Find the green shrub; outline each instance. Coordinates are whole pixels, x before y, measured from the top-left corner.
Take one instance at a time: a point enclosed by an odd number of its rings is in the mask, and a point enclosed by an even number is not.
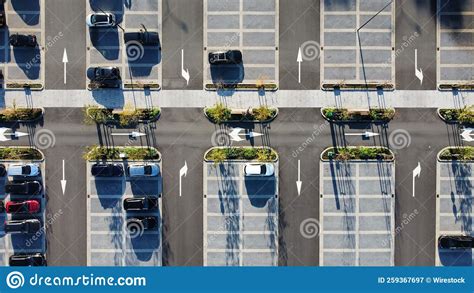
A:
[[[18,108],[15,107],[11,108],[7,108],[0,111],[0,122],[4,122],[21,120],[24,121],[31,120],[35,120],[41,117],[42,113],[42,109],[38,108]]]
[[[217,103],[214,107],[208,108],[206,108],[206,113],[209,118],[215,123],[219,124],[228,120],[231,118],[231,110],[221,103]]]
[[[5,147],[1,147],[0,150],[0,160],[39,160],[43,159],[43,157],[41,153],[36,149],[32,148],[17,148]]]
[[[126,147],[110,148],[97,146],[87,147],[84,159],[89,160],[121,160],[120,153],[125,153],[128,160],[156,160],[160,159],[159,154],[155,148]]]
[[[334,159],[342,161],[351,160],[365,160],[386,159],[388,160],[393,159],[393,156],[389,149],[385,148],[375,147],[353,147],[349,148],[331,148],[327,150],[323,153],[323,159],[329,159],[329,154],[330,152],[334,154]]]
[[[229,148],[214,148],[210,150],[207,154],[205,159],[219,163],[228,160],[256,160],[264,162],[275,161],[278,155],[272,149],[262,148],[255,148],[251,147],[237,148],[231,147]]]
[[[263,105],[262,106],[252,109],[253,115],[255,120],[262,121],[268,120],[274,117],[276,110]]]

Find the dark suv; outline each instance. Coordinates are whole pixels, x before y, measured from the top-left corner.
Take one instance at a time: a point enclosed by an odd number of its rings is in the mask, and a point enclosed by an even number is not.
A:
[[[40,182],[36,181],[22,181],[20,182],[16,181],[12,181],[14,182],[10,182],[5,185],[5,192],[7,193],[19,195],[36,195],[40,194],[42,190],[42,186]]]
[[[470,236],[458,235],[441,235],[438,240],[439,248],[446,249],[470,249],[474,248],[474,237]]]
[[[37,254],[15,254],[10,256],[9,261],[9,265],[12,266],[46,266],[46,259],[44,255],[40,253],[35,253]]]
[[[209,62],[211,65],[228,64],[238,64],[242,63],[242,55],[241,51],[237,50],[226,50],[228,51],[223,51],[209,52],[208,57]]]
[[[17,33],[12,35],[9,38],[10,45],[14,47],[36,47],[37,45],[37,39],[35,35],[22,35]]]
[[[118,88],[121,84],[121,80],[120,71],[118,67],[91,67],[87,69],[87,76],[91,82],[96,84],[100,87],[109,87]]]
[[[158,32],[150,32],[142,25],[143,29],[137,32],[125,32],[124,34],[124,38],[125,44],[129,43],[130,42],[138,42],[143,45],[146,46],[157,46],[160,44]]]
[[[4,225],[5,234],[6,233],[10,233],[14,234],[21,233],[31,234],[36,232],[40,230],[41,228],[41,222],[37,219],[26,219],[24,220],[14,220],[6,221]]]
[[[144,231],[153,229],[157,227],[157,223],[158,223],[157,217],[149,216],[145,216],[147,217],[137,217],[129,218],[127,221],[127,228],[131,233],[142,232],[138,230],[140,230]]]
[[[158,199],[157,197],[153,197],[149,196],[151,197],[128,198],[124,199],[123,204],[124,209],[127,211],[136,211],[153,210],[158,208]]]
[[[96,177],[118,177],[123,176],[124,171],[122,165],[118,164],[94,164],[91,169],[91,174]]]

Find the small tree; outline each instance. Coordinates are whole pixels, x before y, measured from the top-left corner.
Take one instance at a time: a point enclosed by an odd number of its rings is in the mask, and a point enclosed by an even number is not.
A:
[[[269,119],[273,116],[274,112],[272,109],[264,105],[260,106],[260,107],[253,109],[253,112],[255,120],[262,121],[268,120]]]
[[[231,117],[231,110],[221,103],[217,103],[214,107],[208,108],[207,107],[206,112],[209,118],[214,122],[218,124],[230,119]]]

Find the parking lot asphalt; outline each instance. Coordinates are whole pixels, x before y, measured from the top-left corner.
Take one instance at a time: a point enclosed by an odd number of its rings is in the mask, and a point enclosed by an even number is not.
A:
[[[131,41],[125,45],[123,37],[124,33],[139,31],[144,25],[148,31],[158,32],[160,37],[162,35],[161,0],[150,0],[138,2],[123,1],[109,2],[105,3],[97,1],[92,1],[87,5],[86,14],[104,11],[114,13],[118,26],[110,28],[87,28],[87,42],[86,67],[114,66],[120,69],[123,84],[138,83],[156,84],[161,85],[162,76],[161,65],[161,46],[145,46],[135,41]]]
[[[280,11],[279,36],[279,79],[279,88],[283,90],[294,90],[319,89],[320,85],[320,0],[301,0],[297,1],[287,0],[279,0]],[[300,46],[302,51],[301,76],[299,76],[299,66],[297,61],[298,53]]]
[[[5,12],[7,25],[0,29],[1,48],[4,54],[0,54],[3,75],[6,83],[31,83],[44,85],[44,44],[45,40],[44,29],[45,0],[35,0],[35,1],[26,3],[19,1],[15,1],[2,3],[4,12]],[[34,47],[14,47],[9,44],[9,37],[17,33],[21,34],[36,35],[38,46]]]
[[[323,48],[321,56],[321,84],[328,84],[340,83],[349,84],[363,84],[367,83],[390,84],[395,84],[395,57],[392,49],[395,45],[394,27],[395,23],[395,4],[386,1],[372,0],[332,1],[326,0],[321,2],[321,44]]]
[[[396,80],[396,89],[403,90],[434,90],[437,88],[436,75],[436,56],[437,52],[436,47],[436,28],[437,22],[436,18],[437,0],[427,0],[422,2],[415,0],[395,1],[396,14],[395,29],[395,58]],[[422,82],[415,76],[415,66],[424,73]],[[417,60],[415,60],[415,48],[417,51]]]
[[[474,163],[446,162],[438,162],[437,167],[437,189],[436,212],[436,239],[443,235],[449,235],[453,236],[466,235],[474,236],[474,228],[473,224],[474,216],[472,213],[474,205],[473,199],[474,181]],[[436,265],[440,266],[473,266],[474,262],[473,249],[464,250],[448,249],[443,249],[438,246],[436,241]]]
[[[45,26],[44,28],[46,37],[45,44],[45,89],[83,89],[86,82],[86,50],[85,46],[86,42],[86,28],[85,23],[86,13],[85,9],[86,5],[85,1],[48,0],[46,4],[45,18]],[[65,70],[63,59],[65,49],[68,61]],[[64,80],[64,69],[66,72],[66,80]]]
[[[203,265],[208,266],[276,266],[278,262],[278,163],[274,163],[276,175],[267,177],[253,177],[245,176],[243,170],[245,163],[239,162],[229,162],[224,164],[204,163],[204,243],[204,256]]]
[[[278,83],[279,79],[279,0],[204,0],[204,49],[203,53],[204,75],[204,85],[216,83],[233,84],[246,83],[250,84],[263,83]],[[243,62],[242,64],[209,65],[208,53],[222,50],[241,50]]]
[[[163,38],[164,42],[162,52],[166,57],[163,61],[163,89],[191,89],[195,90],[202,89],[203,73],[203,60],[200,55],[203,49],[203,0],[163,0]],[[183,77],[181,69],[182,54],[183,52],[183,69],[188,70],[190,77],[188,84]]]
[[[394,266],[395,217],[395,162],[341,162],[321,161],[320,208],[320,266]]]
[[[39,195],[30,196],[5,194],[5,186],[8,181],[14,181],[23,180],[23,178],[8,178],[7,176],[0,178],[0,196],[5,206],[8,201],[17,201],[37,199],[40,203],[40,209],[38,213],[32,214],[8,214],[5,212],[2,213],[0,221],[0,264],[8,266],[9,257],[14,254],[25,253],[41,253],[45,254],[46,250],[46,232],[51,221],[55,221],[60,215],[56,216],[54,220],[50,217],[45,218],[46,205],[47,201],[44,194],[45,182],[45,166],[44,161],[0,161],[8,169],[9,164],[16,163],[16,164],[29,162],[40,164],[41,175],[36,177],[28,178],[28,180],[35,180],[40,182],[43,186],[43,190]],[[21,220],[23,219],[38,219],[41,223],[41,228],[38,232],[31,234],[11,234],[5,233],[4,229],[5,221],[12,220]]]
[[[87,166],[88,189],[87,212],[87,266],[162,266],[162,239],[161,235],[162,227],[161,199],[162,187],[162,176],[135,179],[127,176],[102,178],[90,176],[90,170],[93,163],[89,162]],[[153,196],[159,199],[158,210],[127,212],[123,207],[123,199],[133,197],[143,197],[146,196]],[[156,217],[158,223],[156,227],[150,230],[144,230],[143,226],[138,228],[137,232],[129,232],[126,224],[128,219],[142,216],[149,216]],[[135,163],[126,161],[124,170],[128,164]],[[122,161],[116,162],[111,163],[122,163]]]
[[[438,86],[442,85],[463,84],[474,84],[474,22],[474,1],[444,1],[438,0],[437,38],[438,42],[437,46],[438,50],[437,61],[437,66]]]

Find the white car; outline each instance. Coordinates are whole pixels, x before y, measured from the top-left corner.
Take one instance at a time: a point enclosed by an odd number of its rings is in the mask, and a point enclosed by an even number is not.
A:
[[[249,163],[244,166],[244,172],[245,176],[270,176],[274,175],[275,169],[273,164],[269,163]]]
[[[38,176],[40,173],[40,168],[38,164],[30,163],[26,163],[28,164],[15,164],[9,165],[7,174],[9,175],[7,176],[23,176],[27,177]]]
[[[116,25],[115,20],[115,15],[111,13],[92,13],[94,14],[89,14],[86,19],[86,24],[90,27],[113,27]]]
[[[130,177],[153,177],[158,176],[160,172],[160,168],[158,164],[132,164],[128,166],[128,173]]]

